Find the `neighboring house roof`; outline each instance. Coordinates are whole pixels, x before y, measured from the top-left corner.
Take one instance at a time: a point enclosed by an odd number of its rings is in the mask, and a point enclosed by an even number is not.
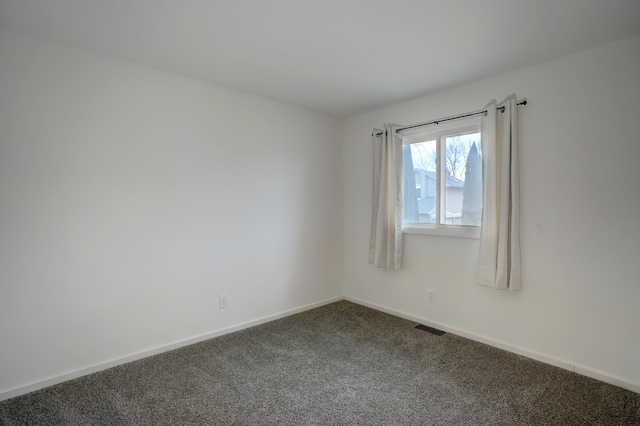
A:
[[[452,176],[447,175],[446,178],[446,186],[449,187],[457,187],[462,188],[465,182]],[[415,172],[419,173],[431,178],[431,179],[436,180],[436,172],[434,171],[429,171],[421,169],[415,169]]]

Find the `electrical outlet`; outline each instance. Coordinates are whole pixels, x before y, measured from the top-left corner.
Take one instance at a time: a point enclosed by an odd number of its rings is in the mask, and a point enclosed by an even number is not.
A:
[[[436,301],[436,290],[434,289],[428,289],[428,302],[435,303]]]
[[[223,294],[219,295],[219,307],[220,309],[227,308],[227,301],[228,295],[226,294]]]

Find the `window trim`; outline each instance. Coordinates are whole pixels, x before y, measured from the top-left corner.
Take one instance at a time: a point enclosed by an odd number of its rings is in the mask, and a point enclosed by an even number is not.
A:
[[[444,123],[437,124],[435,128],[430,125],[430,129],[420,128],[414,128],[401,131],[402,146],[432,140],[436,140],[436,156],[437,160],[436,185],[437,189],[436,196],[437,215],[435,223],[415,222],[402,222],[402,232],[408,234],[429,235],[461,238],[480,239],[481,226],[475,226],[439,223],[441,215],[440,210],[446,208],[442,204],[441,199],[444,171],[441,166],[441,158],[444,142],[443,137],[449,136],[453,133],[458,134],[481,133],[481,117],[475,116]]]
[[[475,239],[480,239],[481,226],[455,225],[447,225],[433,226],[436,224],[413,222],[403,222],[402,231],[405,234],[412,234],[425,235],[440,236]]]

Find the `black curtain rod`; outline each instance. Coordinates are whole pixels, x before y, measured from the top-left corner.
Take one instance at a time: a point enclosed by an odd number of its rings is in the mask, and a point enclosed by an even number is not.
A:
[[[396,133],[405,130],[434,124],[438,124],[444,122],[478,115],[487,113],[487,110],[481,110],[460,115],[443,118],[435,120],[428,122],[420,123],[408,126],[403,127],[396,129]],[[516,106],[517,105],[527,105],[527,99],[525,98],[521,101],[517,102]],[[503,114],[505,110],[505,106],[496,108]],[[380,132],[375,134],[375,136],[380,136],[385,132]]]

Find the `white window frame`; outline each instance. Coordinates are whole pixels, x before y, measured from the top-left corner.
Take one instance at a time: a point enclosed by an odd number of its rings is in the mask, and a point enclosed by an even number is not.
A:
[[[481,117],[476,116],[423,127],[405,130],[400,133],[403,146],[430,140],[436,140],[436,223],[412,222],[403,222],[403,233],[478,239],[480,236],[481,226],[446,224],[439,223],[445,208],[441,196],[446,184],[445,169],[442,165],[441,155],[444,151],[445,137],[480,132]]]

